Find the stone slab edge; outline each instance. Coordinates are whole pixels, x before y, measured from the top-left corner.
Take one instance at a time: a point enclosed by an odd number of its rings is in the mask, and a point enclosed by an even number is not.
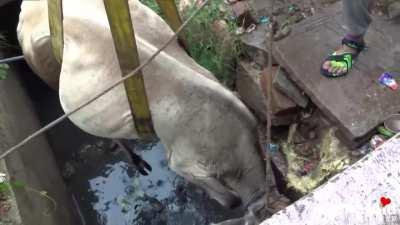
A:
[[[342,172],[338,174],[306,196],[264,221],[261,225],[303,225],[377,225],[381,224],[389,225],[400,224],[400,133],[378,148]],[[380,205],[380,197],[391,198],[391,203],[383,208]]]

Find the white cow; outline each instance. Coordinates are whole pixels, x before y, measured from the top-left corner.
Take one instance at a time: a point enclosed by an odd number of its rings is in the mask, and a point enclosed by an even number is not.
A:
[[[190,181],[201,186],[214,198],[225,206],[232,207],[240,202],[245,205],[264,194],[265,187],[265,174],[263,161],[258,153],[256,129],[257,121],[251,113],[235,95],[218,83],[211,73],[194,62],[175,41],[143,70],[145,84],[155,131],[165,148],[170,167],[179,174]],[[107,18],[102,0],[67,0],[63,2],[64,14],[64,40],[63,59],[60,76],[57,76],[58,67],[50,50],[46,1],[26,1],[22,3],[18,32],[19,40],[26,59],[35,72],[50,84],[56,84],[59,78],[59,96],[64,111],[68,112],[98,93],[122,76],[121,74]],[[138,137],[124,88],[122,84],[70,117],[71,121],[86,132],[100,137],[133,139]],[[168,26],[160,17],[136,0],[130,0],[130,10],[133,21],[140,59],[143,62],[174,34]]]

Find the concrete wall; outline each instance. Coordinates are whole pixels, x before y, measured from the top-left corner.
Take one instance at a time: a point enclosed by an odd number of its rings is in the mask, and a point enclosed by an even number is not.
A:
[[[26,185],[22,188],[15,188],[14,191],[19,214],[23,225],[79,225],[74,216],[71,198],[62,179],[51,150],[45,136],[40,136],[22,148],[8,156],[5,160],[5,166],[10,176],[12,181],[19,181]],[[0,153],[40,128],[38,120],[30,100],[20,82],[16,73],[11,72],[6,80],[0,80]],[[49,202],[39,195],[30,190],[31,187],[39,191],[46,191],[57,203],[57,210],[49,215],[44,215],[48,207],[52,206]]]

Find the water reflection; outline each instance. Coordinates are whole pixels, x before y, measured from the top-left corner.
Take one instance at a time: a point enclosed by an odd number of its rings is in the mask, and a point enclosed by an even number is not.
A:
[[[149,146],[138,143],[133,143],[136,150],[140,150],[142,158],[150,164],[153,169],[149,176],[142,176],[127,162],[127,154],[121,150],[110,153],[106,143],[88,144],[81,148],[75,156],[73,162],[68,162],[69,166],[73,165],[75,173],[69,178],[69,182],[76,195],[87,224],[94,225],[151,225],[155,224],[180,225],[202,225],[241,215],[241,210],[230,211],[223,208],[214,201],[209,199],[203,191],[189,184],[168,168],[163,147],[159,142]]]

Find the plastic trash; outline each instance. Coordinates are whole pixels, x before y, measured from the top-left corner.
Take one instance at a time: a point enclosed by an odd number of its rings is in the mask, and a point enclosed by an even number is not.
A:
[[[378,132],[384,136],[384,137],[389,138],[393,137],[393,136],[396,134],[392,132],[385,128],[386,127],[381,126],[377,128]]]
[[[246,28],[245,32],[247,33],[251,33],[252,32],[256,29],[256,25],[254,24],[252,24],[247,27],[249,28]]]
[[[371,138],[370,143],[371,148],[375,150],[376,149],[386,141],[386,140],[383,136],[379,135],[375,135]]]
[[[267,144],[266,148],[267,146],[266,150],[267,149],[271,152],[275,152],[279,151],[280,147],[279,148],[279,144],[270,143],[269,146],[270,146],[269,149]]]
[[[390,73],[386,72],[384,72],[379,78],[379,82],[384,85],[388,87],[393,90],[397,90],[398,89],[398,85],[396,81]]]
[[[259,19],[259,23],[262,24],[269,24],[270,22],[270,17],[266,16],[261,16]]]

